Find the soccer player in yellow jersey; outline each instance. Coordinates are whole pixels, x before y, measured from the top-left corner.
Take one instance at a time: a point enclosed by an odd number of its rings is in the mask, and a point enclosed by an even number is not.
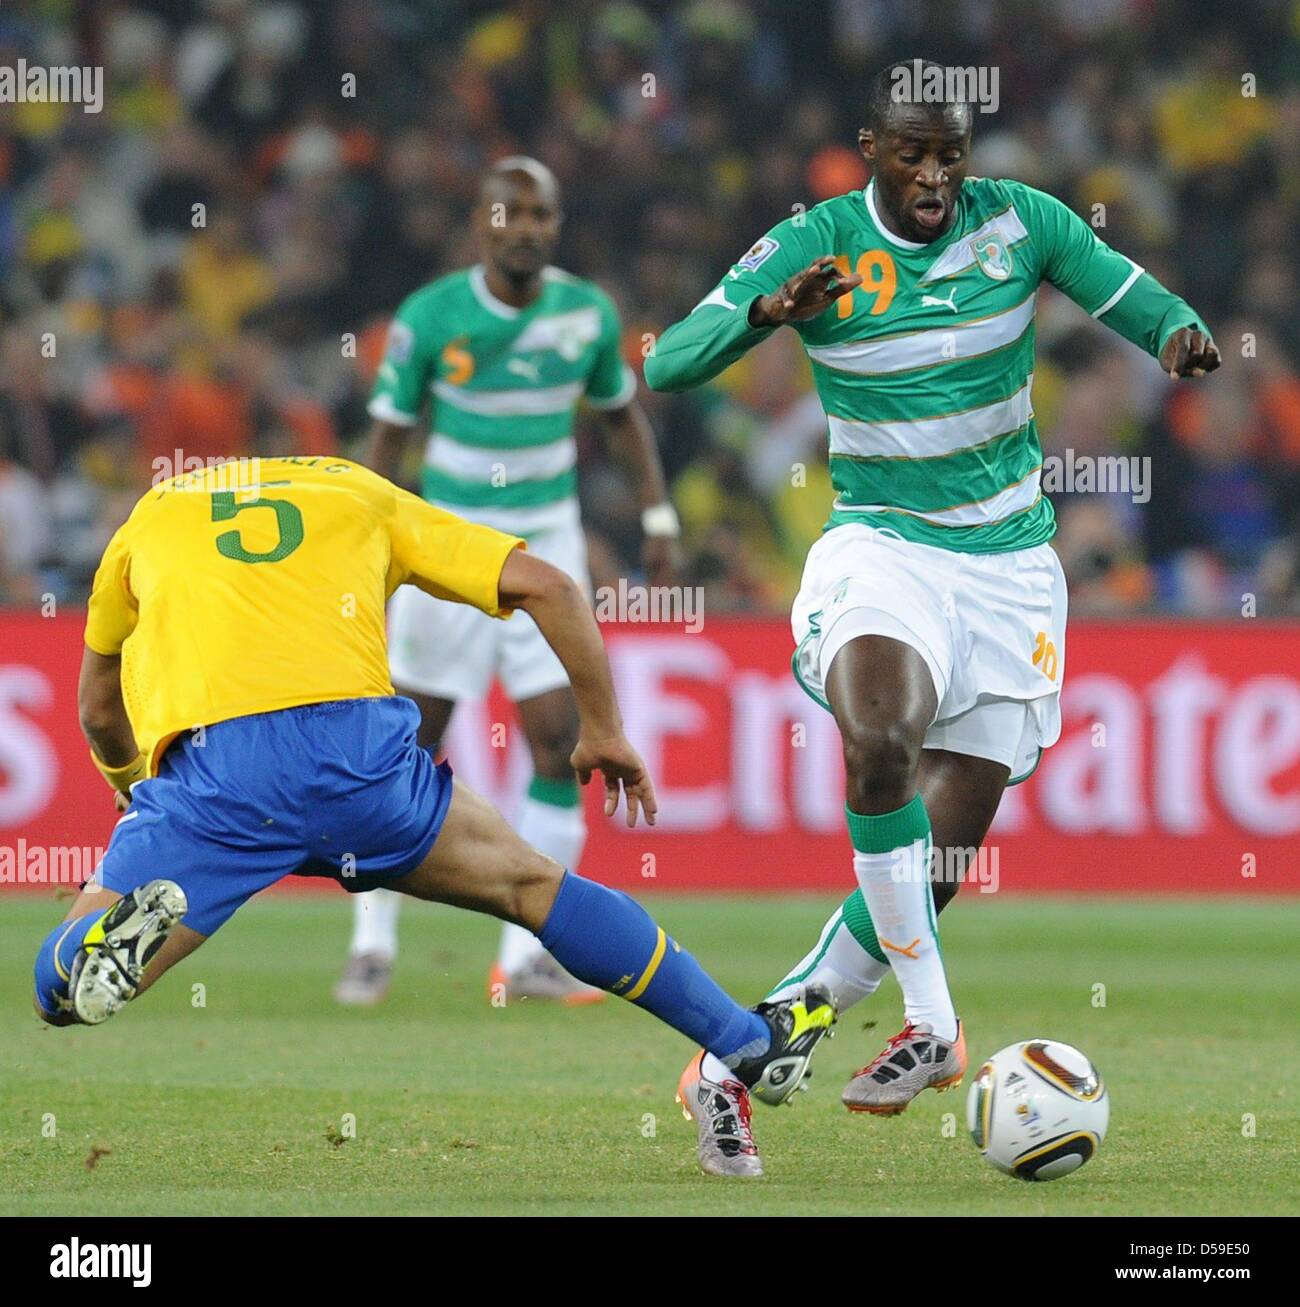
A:
[[[419,710],[388,681],[384,602],[403,582],[502,619],[521,608],[532,618],[564,667],[579,707],[580,735],[570,761],[583,784],[602,772],[610,817],[624,798],[627,824],[655,821],[656,797],[644,765],[623,734],[601,637],[585,597],[565,572],[527,553],[522,539],[441,511],[352,461],[322,458],[286,458],[227,464],[171,480],[147,492],[104,552],[90,599],[78,707],[93,757],[124,809],[101,865],[64,920],[43,942],[36,963],[36,1010],[52,1025],[103,1022],[204,941],[253,894],[291,874],[326,876],[355,891],[381,886],[491,914],[529,928],[572,975],[644,1007],[718,1056],[761,1101],[783,1102],[804,1078],[812,1051],[834,1017],[820,990],[748,1011],[740,1007],[630,898],[572,873],[525,844],[500,815],[418,745]],[[760,1174],[747,1114],[719,1127],[705,1167],[727,1174]]]

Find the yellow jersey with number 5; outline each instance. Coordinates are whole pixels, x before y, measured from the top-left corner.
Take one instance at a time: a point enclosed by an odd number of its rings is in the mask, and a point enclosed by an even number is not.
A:
[[[84,643],[97,654],[121,655],[123,698],[135,735],[154,775],[162,752],[179,733],[222,720],[331,700],[390,695],[384,604],[399,584],[411,582],[435,597],[469,604],[495,617],[509,617],[498,601],[499,578],[507,557],[523,540],[441,511],[353,461],[319,457],[239,460],[171,479],[149,490],[111,540],[97,570],[89,603]]]

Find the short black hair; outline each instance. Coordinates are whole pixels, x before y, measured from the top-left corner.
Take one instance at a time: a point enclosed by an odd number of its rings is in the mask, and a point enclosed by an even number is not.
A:
[[[897,88],[902,84],[903,75],[924,77],[933,76],[932,70],[946,71],[945,66],[932,60],[910,59],[897,61],[882,69],[873,82],[867,105],[867,126],[877,137],[888,129],[891,112],[904,105],[922,105],[940,114],[952,108],[964,108],[969,116],[972,108],[967,100],[957,98],[940,100],[900,98]]]

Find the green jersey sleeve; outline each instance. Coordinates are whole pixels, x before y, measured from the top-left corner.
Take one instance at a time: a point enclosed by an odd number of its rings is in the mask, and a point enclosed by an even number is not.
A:
[[[601,327],[592,368],[588,376],[586,386],[586,398],[593,407],[604,410],[620,409],[632,401],[636,393],[636,376],[623,359],[621,351],[621,325],[616,308],[606,295],[600,298]]]
[[[1209,330],[1190,305],[1168,290],[1137,264],[1104,243],[1087,224],[1058,199],[1020,183],[1005,183],[1037,252],[1042,279],[1054,285],[1088,313],[1156,358],[1169,336],[1180,327],[1191,326],[1205,332]]]
[[[809,264],[815,256],[807,253],[805,232],[789,218],[755,243],[713,290],[700,301],[686,318],[666,329],[645,361],[644,371],[647,384],[656,391],[682,391],[711,380],[772,333],[775,327],[755,328],[749,325],[748,312],[755,298],[773,293],[783,282]]]
[[[368,405],[369,415],[378,420],[408,427],[418,421],[427,396],[436,363],[436,347],[422,321],[417,292],[402,302],[390,324],[384,356],[378,369]]]

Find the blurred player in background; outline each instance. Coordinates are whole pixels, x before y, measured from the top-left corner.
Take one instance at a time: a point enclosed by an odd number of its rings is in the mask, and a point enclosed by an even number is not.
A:
[[[635,396],[636,378],[620,356],[620,324],[613,303],[598,287],[550,265],[562,224],[558,186],[549,169],[528,157],[502,159],[486,176],[473,220],[484,263],[440,278],[409,296],[397,310],[369,406],[373,423],[368,461],[381,475],[396,478],[406,443],[433,397],[421,491],[424,498],[461,516],[524,537],[533,553],[559,567],[589,592],[586,549],[578,502],[574,421],[581,399],[602,413],[613,450],[630,469],[643,507],[644,563],[651,583],[667,582],[675,566],[678,521],[668,499],[653,432]],[[421,743],[437,750],[458,700],[483,698],[497,676],[517,710],[532,756],[533,776],[514,823],[523,839],[567,867],[578,867],[587,833],[569,756],[576,741],[577,713],[564,668],[527,616],[505,627],[466,606],[443,602],[408,586],[395,596],[390,615],[392,680],[421,707]],[[398,896],[381,891],[356,899],[351,956],[334,994],[342,1003],[373,1004],[386,994],[397,949]],[[507,923],[489,982],[503,996],[548,997],[579,1003],[604,997],[565,974],[529,932]]]
[[[682,390],[708,381],[785,323],[799,332],[828,421],[834,506],[824,534],[810,551],[793,613],[796,679],[815,701],[833,713],[842,738],[847,784],[846,816],[858,889],[831,918],[814,948],[769,997],[812,983],[826,987],[840,1011],[874,991],[892,966],[903,993],[906,1025],[847,1085],[842,1100],[851,1110],[895,1115],[923,1090],[959,1084],[966,1065],[965,1040],[948,987],[935,921],[965,869],[950,854],[980,847],[1007,785],[1025,779],[1061,732],[1059,697],[1065,658],[1066,586],[1051,540],[1054,512],[1040,489],[1042,454],[1031,406],[1036,295],[1044,280],[1159,361],[1170,377],[1199,377],[1219,366],[1218,351],[1198,314],[1133,262],[1109,248],[1064,203],[1018,182],[966,177],[975,106],[949,94],[932,100],[927,88],[944,84],[942,67],[917,60],[891,65],[877,77],[859,142],[873,181],[773,227],[683,321],[665,331],[644,369],[653,389]],[[703,1053],[686,1068],[678,1094],[688,1106],[729,1096],[736,1116],[747,1114],[744,1090]]]
[[[225,465],[173,479],[145,494],[103,554],[89,604],[77,707],[93,758],[125,809],[94,877],[37,952],[35,1008],[50,1025],[102,1024],[223,925],[252,895],[290,875],[323,875],[353,891],[383,883],[412,896],[486,912],[538,933],[569,972],[640,1005],[713,1051],[763,1102],[780,1103],[798,1087],[835,1014],[824,992],[743,1010],[629,896],[584,879],[526,844],[495,811],[417,743],[418,709],[392,690],[386,658],[385,601],[404,583],[497,620],[525,610],[568,677],[580,719],[570,764],[584,783],[602,771],[609,817],[624,797],[629,827],[657,810],[652,782],[623,731],[604,646],[587,597],[566,573],[525,551],[523,540],[439,510],[353,462],[328,458],[279,458]],[[730,1174],[761,1175],[757,1152],[747,1134],[710,1139],[707,1166]]]

